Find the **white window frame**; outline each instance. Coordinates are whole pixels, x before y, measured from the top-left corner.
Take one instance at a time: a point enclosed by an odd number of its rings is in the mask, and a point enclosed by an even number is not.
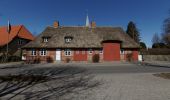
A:
[[[72,54],[72,53],[71,49],[65,49],[64,52],[65,56],[71,56]]]
[[[47,50],[45,49],[40,49],[40,56],[46,56],[47,54]]]
[[[23,44],[23,40],[19,39],[18,41],[18,45],[22,45]]]
[[[65,37],[65,41],[66,43],[70,43],[72,39],[69,37]]]
[[[75,54],[79,54],[80,53],[79,50],[74,51],[77,53]]]
[[[89,54],[93,54],[93,50],[91,49],[88,50]]]
[[[103,49],[100,49],[99,52],[101,54],[103,54]]]
[[[125,52],[122,48],[120,51],[120,54],[125,54]]]
[[[49,37],[48,39],[48,37],[44,37],[43,39],[43,43],[44,41],[45,43],[48,42]]]
[[[34,49],[31,50],[31,55],[34,56],[36,56],[36,50]]]
[[[86,52],[85,50],[82,50],[82,53],[83,55],[87,53]]]

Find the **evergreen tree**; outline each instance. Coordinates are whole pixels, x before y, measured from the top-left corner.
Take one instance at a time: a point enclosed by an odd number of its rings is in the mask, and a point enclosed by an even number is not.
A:
[[[126,34],[127,33],[133,40],[134,38],[134,42],[135,40],[138,44],[140,41],[140,34],[137,28],[136,27],[135,23],[131,21],[128,23]]]
[[[144,42],[140,42],[140,48],[142,49],[146,49],[147,48],[145,43]]]

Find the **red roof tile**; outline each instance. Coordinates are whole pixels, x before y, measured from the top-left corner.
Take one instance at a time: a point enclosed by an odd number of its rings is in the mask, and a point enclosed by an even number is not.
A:
[[[15,26],[11,26],[11,31],[9,35],[9,39],[8,41],[8,36],[7,27],[0,27],[0,46],[3,46],[10,42],[16,37],[18,36],[18,37],[30,40],[33,40],[34,38],[34,36],[22,25],[19,25]]]

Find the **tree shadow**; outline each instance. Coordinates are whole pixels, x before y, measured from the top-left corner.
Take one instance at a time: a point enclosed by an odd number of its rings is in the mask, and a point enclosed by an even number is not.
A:
[[[75,94],[75,95],[81,91],[92,89],[100,85],[101,83],[95,80],[94,81],[94,76],[85,69],[83,68],[67,66],[63,67],[58,67],[52,66],[54,67],[46,68],[39,68],[28,70],[23,71],[15,75],[0,76],[0,97],[4,97],[8,99],[9,100],[14,98],[20,96],[24,97],[25,100],[29,100],[30,99],[35,100],[54,99],[62,97],[69,94]]]

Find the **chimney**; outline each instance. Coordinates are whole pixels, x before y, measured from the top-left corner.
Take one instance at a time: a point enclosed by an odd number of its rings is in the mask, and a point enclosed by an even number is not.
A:
[[[91,23],[91,28],[96,28],[96,23],[97,22],[93,21]]]
[[[53,25],[54,28],[58,28],[59,26],[59,21],[55,21]]]

